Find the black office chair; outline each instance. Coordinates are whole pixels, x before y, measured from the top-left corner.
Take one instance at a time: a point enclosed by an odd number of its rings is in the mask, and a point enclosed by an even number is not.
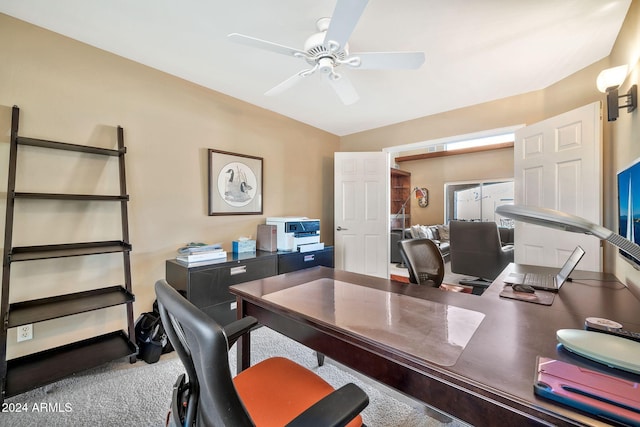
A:
[[[443,281],[445,268],[443,257],[436,243],[430,239],[422,238],[401,240],[397,243],[403,262],[408,268],[410,282],[415,284],[439,287]]]
[[[460,284],[473,286],[479,289],[488,287],[491,283],[514,258],[514,248],[510,245],[503,246],[501,242],[497,224],[493,222],[481,222],[451,221],[449,225],[450,235],[450,259],[451,271],[455,273],[477,277],[473,279],[464,279],[459,281]]]
[[[445,283],[443,282],[445,271],[445,262],[437,243],[430,239],[422,238],[415,239],[403,240],[398,243],[398,248],[404,263],[409,271],[409,277],[410,283],[437,287],[442,290],[467,293],[472,293],[472,288]]]
[[[181,295],[164,280],[158,280],[155,285],[159,311],[168,337],[184,365],[188,378],[188,383],[182,373],[174,387],[171,409],[171,425],[190,426],[251,426],[255,425],[302,426],[362,426],[360,413],[368,404],[368,396],[355,384],[348,384],[336,390],[316,374],[286,358],[278,357],[269,358],[245,370],[232,379],[228,361],[228,350],[237,339],[257,324],[256,318],[247,317],[222,327]]]

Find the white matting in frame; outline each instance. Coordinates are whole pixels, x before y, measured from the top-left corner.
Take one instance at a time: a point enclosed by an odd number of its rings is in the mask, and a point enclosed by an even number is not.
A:
[[[209,215],[259,214],[263,212],[262,204],[263,196],[263,158],[228,152],[208,149],[209,165]]]

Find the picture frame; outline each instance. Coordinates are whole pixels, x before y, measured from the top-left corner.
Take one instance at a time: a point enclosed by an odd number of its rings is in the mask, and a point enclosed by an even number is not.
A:
[[[416,196],[418,200],[418,206],[422,208],[426,208],[429,204],[429,193],[428,189],[423,187],[424,188],[419,188],[419,192],[416,192]]]
[[[209,216],[224,215],[261,215],[263,211],[263,158],[259,157],[212,149],[208,149],[208,211]]]

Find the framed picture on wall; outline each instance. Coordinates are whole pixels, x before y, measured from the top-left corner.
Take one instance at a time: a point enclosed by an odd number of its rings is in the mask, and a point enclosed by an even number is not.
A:
[[[209,174],[209,215],[250,215],[263,213],[263,158],[247,155],[209,149],[208,154]]]

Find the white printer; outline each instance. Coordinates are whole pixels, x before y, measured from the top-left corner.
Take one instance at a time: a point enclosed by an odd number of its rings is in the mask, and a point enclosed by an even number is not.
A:
[[[306,217],[295,217],[269,217],[265,220],[267,225],[276,225],[277,234],[277,249],[283,251],[294,251],[305,252],[317,250],[324,248],[324,243],[320,243],[320,221],[317,219],[310,219]]]

